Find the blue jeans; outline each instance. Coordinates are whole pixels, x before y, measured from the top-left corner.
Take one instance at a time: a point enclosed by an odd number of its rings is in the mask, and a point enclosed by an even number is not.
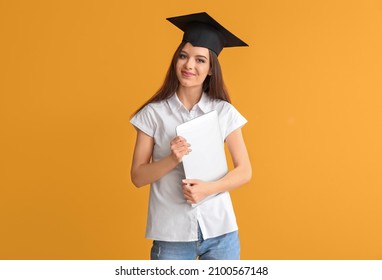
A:
[[[198,241],[186,242],[178,242],[154,241],[151,250],[151,260],[194,260],[198,258],[200,260],[240,260],[240,242],[237,230],[236,231],[212,238],[204,240],[200,228],[198,229]]]

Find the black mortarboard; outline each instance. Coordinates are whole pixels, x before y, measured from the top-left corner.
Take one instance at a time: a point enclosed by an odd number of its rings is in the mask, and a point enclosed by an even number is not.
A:
[[[179,28],[184,31],[183,40],[188,42],[195,46],[204,47],[209,49],[213,51],[218,55],[224,47],[247,46],[248,45],[225,28],[205,12],[201,12],[203,13],[198,13],[174,17],[168,18],[166,19]]]

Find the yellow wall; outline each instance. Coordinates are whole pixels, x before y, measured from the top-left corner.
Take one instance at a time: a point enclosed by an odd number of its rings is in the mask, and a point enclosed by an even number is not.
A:
[[[232,192],[242,240],[242,258],[247,259],[382,259],[382,112],[382,4],[381,0],[284,1],[248,0],[226,1],[96,1],[92,0],[52,1],[0,1],[0,113],[1,117],[0,158],[0,259],[148,259],[150,242],[144,239],[148,189],[135,189],[130,182],[129,175],[135,132],[129,121],[129,115],[159,87],[169,64],[170,58],[182,35],[176,28],[166,21],[166,17],[205,10],[246,41],[251,47],[224,50],[220,57],[226,81],[235,105],[249,121],[244,131],[254,170],[253,179],[249,184]]]

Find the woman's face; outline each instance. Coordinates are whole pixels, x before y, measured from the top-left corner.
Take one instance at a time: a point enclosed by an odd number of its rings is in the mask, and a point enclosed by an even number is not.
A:
[[[203,83],[207,75],[211,74],[210,66],[210,62],[209,49],[202,47],[193,47],[191,43],[186,43],[181,51],[176,64],[176,73],[181,87],[188,87],[186,88],[194,87],[198,87],[202,88]]]

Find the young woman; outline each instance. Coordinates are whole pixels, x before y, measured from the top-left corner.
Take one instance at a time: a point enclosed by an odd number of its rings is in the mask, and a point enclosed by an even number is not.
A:
[[[185,32],[181,43],[175,52],[165,80],[159,91],[136,112],[131,120],[137,131],[137,135],[131,171],[131,180],[137,188],[151,183],[146,238],[154,240],[151,252],[151,259],[240,259],[240,244],[237,223],[228,191],[232,190],[248,182],[252,174],[250,162],[242,134],[241,128],[247,121],[230,103],[230,99],[224,84],[221,70],[217,56],[224,47],[247,45],[205,13],[199,13],[167,19]],[[233,161],[234,168],[218,181],[206,182],[197,179],[185,179],[182,159],[192,152],[192,148],[185,138],[176,135],[176,126],[213,110],[218,111],[220,128]],[[210,199],[203,201],[205,197],[215,195]],[[191,206],[199,202],[196,207]]]

